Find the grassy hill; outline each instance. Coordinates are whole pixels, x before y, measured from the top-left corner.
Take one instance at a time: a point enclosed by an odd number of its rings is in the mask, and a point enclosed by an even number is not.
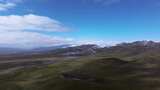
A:
[[[159,63],[160,61],[157,59],[151,58],[147,60],[138,59],[129,61],[118,58],[98,57],[83,57],[74,59],[67,60],[63,60],[48,66],[31,68],[18,70],[19,71],[3,75],[0,76],[0,90],[158,90],[160,87],[160,75],[159,70],[160,68]]]
[[[0,66],[0,90],[160,90],[160,72],[159,74],[160,67],[160,43],[148,42],[134,42],[132,43],[124,43],[116,46],[100,48],[94,45],[85,45],[60,49],[52,50],[48,52],[34,55],[30,54],[26,54],[21,56],[1,57]],[[6,72],[2,73],[3,69]],[[16,67],[23,67],[19,69]]]

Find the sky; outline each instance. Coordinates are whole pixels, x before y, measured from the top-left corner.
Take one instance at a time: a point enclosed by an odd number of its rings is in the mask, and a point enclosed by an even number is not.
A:
[[[0,0],[0,46],[15,47],[31,48],[35,47],[52,46],[67,44],[88,44],[109,45],[113,45],[117,43],[125,42],[129,42],[141,40],[147,40],[160,41],[160,0]]]

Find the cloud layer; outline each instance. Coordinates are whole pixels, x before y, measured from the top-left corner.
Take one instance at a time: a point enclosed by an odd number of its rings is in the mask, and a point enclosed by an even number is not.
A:
[[[21,16],[17,15],[1,16],[0,17],[0,36],[1,40],[0,41],[0,45],[7,45],[19,47],[30,47],[30,48],[34,47],[49,46],[54,45],[58,45],[68,43],[72,40],[67,38],[62,38],[54,36],[50,36],[46,34],[44,34],[44,32],[51,32],[49,33],[56,32],[60,32],[67,31],[68,29],[58,21],[50,18],[48,17],[35,15],[31,14],[26,14],[28,15]],[[42,31],[43,33],[41,33]]]
[[[0,42],[0,46],[6,46],[6,45],[10,47],[28,48],[43,47],[54,46],[59,45],[68,44],[72,41],[71,40],[70,38],[62,38],[54,36],[49,36],[44,34],[33,32],[21,32],[17,31],[19,32],[2,32],[2,36],[0,33],[0,38],[2,38]]]
[[[7,31],[25,31],[29,30],[38,31],[46,31],[50,32],[57,31],[67,31],[68,29],[62,25],[59,21],[52,19],[48,17],[35,15],[31,14],[27,14],[29,15],[20,16],[16,15],[2,16],[0,16],[0,30]]]

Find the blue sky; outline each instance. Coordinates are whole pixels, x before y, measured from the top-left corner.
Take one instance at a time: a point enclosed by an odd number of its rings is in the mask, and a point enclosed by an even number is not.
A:
[[[27,28],[34,25],[27,24],[24,29],[18,26],[10,36],[12,38],[14,37],[15,31],[19,33],[29,33],[33,33],[40,37],[42,35],[46,35],[44,36],[48,38],[41,38],[43,39],[54,38],[50,40],[57,39],[54,41],[60,41],[56,43],[65,42],[69,42],[69,43],[73,42],[78,41],[77,43],[85,43],[90,42],[97,43],[114,43],[142,40],[150,40],[159,41],[160,35],[160,1],[158,0],[0,0],[0,16],[8,18],[5,20],[10,20],[9,16],[14,15],[19,17],[24,18],[24,16],[33,16],[38,19],[38,16],[49,18],[50,20],[40,20],[44,22],[40,24],[45,26],[40,29],[34,26],[34,28]],[[25,47],[24,42],[30,43],[32,47],[31,41],[34,42],[33,40],[27,40],[27,38],[21,36],[14,39],[22,42],[12,43],[10,43],[14,45],[23,43]],[[10,37],[7,34],[13,32],[7,29],[2,33],[6,33],[6,37]],[[51,20],[57,21],[61,23],[56,25],[60,25],[55,29],[55,24]],[[51,31],[42,30],[46,28]],[[33,24],[38,26],[36,21]],[[6,42],[2,42],[1,44],[5,45]],[[5,24],[0,24],[0,29],[3,25]],[[19,38],[24,38],[20,41]],[[11,41],[10,38],[6,40]],[[4,7],[2,4],[7,5]],[[15,21],[14,17],[11,18]],[[59,30],[63,28],[65,30]],[[50,43],[47,39],[47,43]],[[36,44],[39,45],[38,41]],[[55,30],[50,30],[54,28]],[[44,23],[45,21],[48,23]],[[53,25],[54,27],[50,27]],[[49,23],[49,25],[46,24]]]

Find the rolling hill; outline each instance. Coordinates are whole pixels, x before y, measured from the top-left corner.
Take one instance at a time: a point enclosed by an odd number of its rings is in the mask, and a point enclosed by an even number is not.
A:
[[[7,68],[14,67],[23,65],[27,66],[16,70],[13,70],[8,73],[4,74],[0,74],[0,90],[160,90],[160,72],[159,74],[160,67],[160,43],[156,42],[148,41],[139,41],[131,43],[124,43],[109,47],[105,47],[101,48],[96,45],[85,45],[72,47],[53,49],[46,50],[45,53],[39,53],[35,55],[30,55],[26,53],[23,57],[19,58],[18,59],[19,55],[11,60],[8,60],[7,63],[4,62],[5,60],[0,61],[1,67],[2,70],[6,65],[7,69],[5,70],[11,70]],[[47,64],[44,62],[49,62]]]

